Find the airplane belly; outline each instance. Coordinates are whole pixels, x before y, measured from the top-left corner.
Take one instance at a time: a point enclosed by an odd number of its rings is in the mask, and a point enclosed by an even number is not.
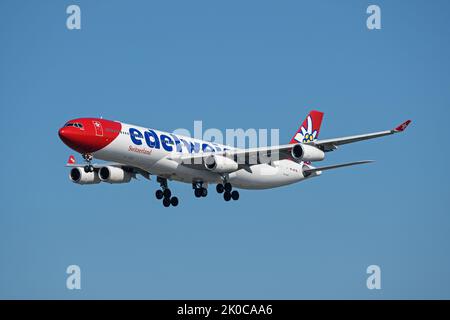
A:
[[[158,160],[152,167],[151,170],[151,174],[153,174],[165,177],[169,179],[189,183],[200,181],[207,183],[219,183],[222,181],[220,175],[216,173],[206,170],[201,170],[188,167],[181,164],[175,161],[165,158]]]
[[[238,188],[247,189],[266,189],[278,187],[291,184],[299,181],[303,179],[303,176],[300,165],[288,160],[281,160],[272,165],[266,164],[262,164],[251,166],[249,170],[242,169],[229,175],[229,180],[232,185]]]

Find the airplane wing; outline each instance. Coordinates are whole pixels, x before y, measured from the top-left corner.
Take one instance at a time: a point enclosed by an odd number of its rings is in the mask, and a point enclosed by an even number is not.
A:
[[[150,180],[150,176],[149,172],[146,171],[137,167],[127,165],[115,162],[105,162],[103,163],[95,163],[91,164],[94,168],[94,170],[98,170],[103,167],[107,166],[111,166],[120,168],[128,172],[141,175],[145,178],[149,180]],[[83,168],[87,165],[83,163],[75,163],[75,159],[73,155],[71,155],[66,165],[64,166],[69,167],[74,167]]]
[[[187,155],[171,158],[173,160],[180,162],[186,166],[198,169],[205,169],[204,165],[203,165],[206,158],[212,155],[220,155],[234,160],[239,163],[239,169],[247,167],[248,165],[271,162],[269,161],[274,158],[279,160],[286,159],[292,159],[291,150],[297,144],[288,144],[286,145],[275,146],[247,149],[239,149],[229,150],[222,152],[211,152],[194,155]],[[318,140],[306,143],[304,143],[318,148],[325,152],[332,151],[336,149],[340,145],[376,138],[397,133],[404,131],[411,122],[411,120],[408,120],[391,130],[382,131],[373,133],[322,140]]]
[[[263,163],[267,163],[274,159],[280,160],[285,159],[291,159],[291,151],[295,144],[288,144],[286,145],[265,147],[245,149],[240,149],[228,150],[220,152],[209,152],[196,155],[187,155],[171,158],[171,159],[181,163],[186,166],[201,169],[205,169],[204,164],[205,159],[212,155],[217,155],[229,158],[239,163],[239,169],[250,165]]]
[[[377,138],[380,137],[397,133],[404,131],[411,122],[411,120],[404,121],[405,122],[393,129],[384,131],[366,134],[350,136],[338,138],[321,140],[317,140],[309,143],[308,144],[315,146],[321,149],[325,152],[332,151],[336,149],[340,145],[357,142],[359,141]]]
[[[114,162],[105,162],[103,163],[94,163],[90,164],[95,168],[93,169],[99,169],[106,166],[124,167],[128,166],[126,165]],[[80,163],[68,163],[64,166],[69,167],[79,167],[83,168],[86,164]]]

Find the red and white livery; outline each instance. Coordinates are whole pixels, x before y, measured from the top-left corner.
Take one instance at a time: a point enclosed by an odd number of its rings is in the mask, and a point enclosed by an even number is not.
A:
[[[169,188],[168,181],[177,181],[192,184],[196,197],[206,197],[208,193],[208,184],[215,184],[217,192],[223,194],[225,201],[239,200],[239,192],[234,188],[247,189],[267,189],[291,184],[320,175],[322,171],[371,162],[367,160],[328,166],[314,167],[311,163],[324,160],[326,153],[335,150],[341,145],[403,132],[412,121],[408,120],[391,130],[359,135],[320,140],[318,138],[324,113],[317,111],[311,111],[291,140],[290,144],[249,149],[240,149],[161,131],[98,118],[79,118],[68,121],[59,131],[59,136],[66,145],[83,156],[85,163],[77,165],[74,156],[70,156],[66,166],[71,168],[69,176],[70,180],[77,184],[120,183],[128,183],[139,174],[148,179],[152,176],[156,176],[161,188],[156,191],[156,197],[162,200],[164,207],[177,206],[179,201]],[[105,163],[92,164],[94,158],[106,161]]]

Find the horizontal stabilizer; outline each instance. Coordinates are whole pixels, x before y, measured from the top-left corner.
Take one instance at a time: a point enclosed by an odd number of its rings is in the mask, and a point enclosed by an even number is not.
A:
[[[346,163],[335,165],[320,167],[308,169],[305,169],[303,172],[307,174],[313,173],[313,172],[329,170],[338,168],[356,165],[364,164],[374,162],[373,160],[365,160],[361,161],[358,161],[354,162]]]

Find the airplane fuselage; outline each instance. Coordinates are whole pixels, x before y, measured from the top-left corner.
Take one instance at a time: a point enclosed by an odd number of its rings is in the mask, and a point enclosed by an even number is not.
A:
[[[241,195],[233,187],[245,189],[268,189],[287,185],[321,175],[323,171],[369,163],[373,160],[363,160],[317,167],[313,167],[310,163],[324,160],[326,152],[335,150],[341,145],[372,139],[403,132],[412,120],[408,120],[393,129],[357,135],[322,140],[318,139],[323,113],[313,109],[307,116],[288,144],[273,146],[244,149],[240,149],[158,130],[97,118],[82,118],[70,120],[59,131],[60,138],[69,147],[82,154],[87,164],[77,164],[74,156],[70,156],[66,166],[71,167],[69,178],[72,182],[83,185],[87,184],[110,183],[127,183],[138,174],[148,179],[152,175],[156,176],[161,188],[155,191],[155,196],[166,207],[179,205],[179,198],[174,196],[168,185],[168,179],[192,184],[196,198],[208,196],[208,184],[215,184],[217,193],[222,194],[225,201],[237,201]],[[93,157],[107,162],[99,164],[91,164]]]
[[[200,181],[204,183],[222,183],[223,175],[210,171],[186,166],[175,160],[173,156],[202,154],[236,149],[232,147],[148,128],[103,119],[89,118],[70,120],[70,123],[77,123],[81,126],[66,126],[61,129],[59,134],[62,140],[71,148],[83,154],[90,153],[94,158],[123,164],[139,168],[156,176],[187,183],[194,183]],[[303,172],[303,163],[284,159],[273,161],[269,164],[255,164],[227,174],[227,179],[234,187],[246,189],[264,189],[278,187],[291,184],[305,179]]]

